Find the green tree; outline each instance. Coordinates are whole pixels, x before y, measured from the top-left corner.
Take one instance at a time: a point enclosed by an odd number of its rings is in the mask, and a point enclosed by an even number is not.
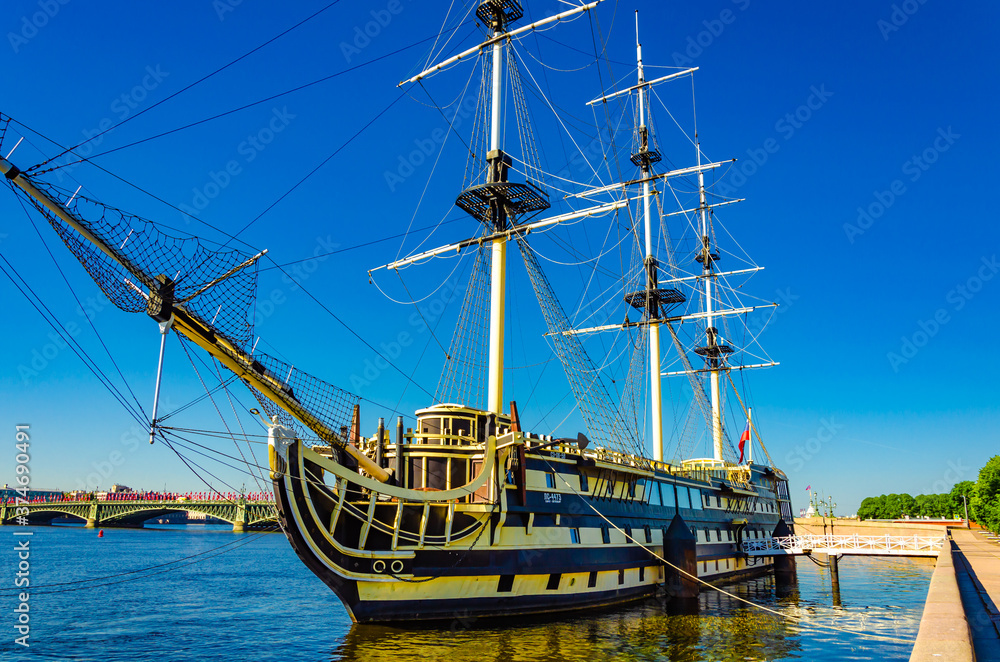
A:
[[[881,514],[884,509],[885,495],[877,497],[868,497],[863,500],[858,510],[857,514],[859,519],[875,519],[883,517]]]
[[[970,501],[970,509],[974,514],[976,521],[993,531],[1000,531],[1000,456],[993,456],[980,471],[978,479],[972,492],[972,497]]]
[[[965,503],[963,500],[963,494],[967,499],[971,499],[973,489],[976,484],[972,481],[962,481],[955,484],[949,494],[949,505],[950,515],[965,518]],[[970,508],[970,518],[971,516],[971,506]]]

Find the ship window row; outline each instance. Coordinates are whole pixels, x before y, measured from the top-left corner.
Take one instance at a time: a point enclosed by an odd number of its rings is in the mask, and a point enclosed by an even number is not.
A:
[[[697,488],[660,483],[655,481],[649,481],[649,505],[701,510],[703,508],[701,492]],[[630,495],[634,495],[634,489],[630,491]]]

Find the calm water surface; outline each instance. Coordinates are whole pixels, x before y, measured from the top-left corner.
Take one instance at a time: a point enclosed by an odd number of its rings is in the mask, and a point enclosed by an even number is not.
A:
[[[448,628],[405,630],[376,626],[352,626],[340,602],[297,559],[281,534],[233,534],[224,526],[165,526],[143,530],[108,529],[100,540],[95,531],[76,527],[16,527],[31,532],[31,648],[14,646],[12,578],[17,561],[12,526],[0,527],[6,580],[0,592],[5,622],[0,648],[0,659],[97,661],[254,660],[300,661],[445,659],[450,661],[605,660],[747,661],[752,660],[907,660],[913,643],[884,642],[789,622],[707,589],[701,592],[698,615],[671,615],[655,600],[621,609],[565,619],[469,627],[458,621]],[[907,639],[915,638],[933,567],[932,559],[841,559],[839,594],[833,591],[828,570],[800,557],[797,588],[777,598],[771,578],[738,583],[726,589],[803,621]],[[69,584],[46,589],[46,585],[114,575],[157,565],[218,548],[215,552],[163,568],[154,576],[123,575],[112,585]]]

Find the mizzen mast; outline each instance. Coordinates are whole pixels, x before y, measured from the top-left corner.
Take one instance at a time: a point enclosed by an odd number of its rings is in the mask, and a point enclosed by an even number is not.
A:
[[[704,288],[706,335],[707,345],[695,349],[696,353],[705,359],[710,379],[711,409],[711,419],[714,460],[723,461],[723,430],[720,382],[720,372],[728,369],[725,365],[725,356],[734,352],[732,347],[720,342],[721,337],[714,325],[715,314],[713,303],[715,284],[714,262],[719,259],[719,254],[712,249],[711,230],[708,218],[709,206],[707,205],[703,171],[698,171],[699,193],[699,206],[701,249],[695,260],[702,264]],[[696,137],[696,145],[698,164],[701,160],[701,149]]]

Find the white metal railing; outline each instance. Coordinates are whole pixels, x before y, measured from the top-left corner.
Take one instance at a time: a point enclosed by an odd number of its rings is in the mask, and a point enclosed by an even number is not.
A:
[[[802,554],[808,551],[843,554],[918,554],[937,555],[944,542],[944,537],[908,536],[816,535],[795,535],[755,540],[743,541],[743,551],[749,554],[763,555],[767,553],[790,554]]]

